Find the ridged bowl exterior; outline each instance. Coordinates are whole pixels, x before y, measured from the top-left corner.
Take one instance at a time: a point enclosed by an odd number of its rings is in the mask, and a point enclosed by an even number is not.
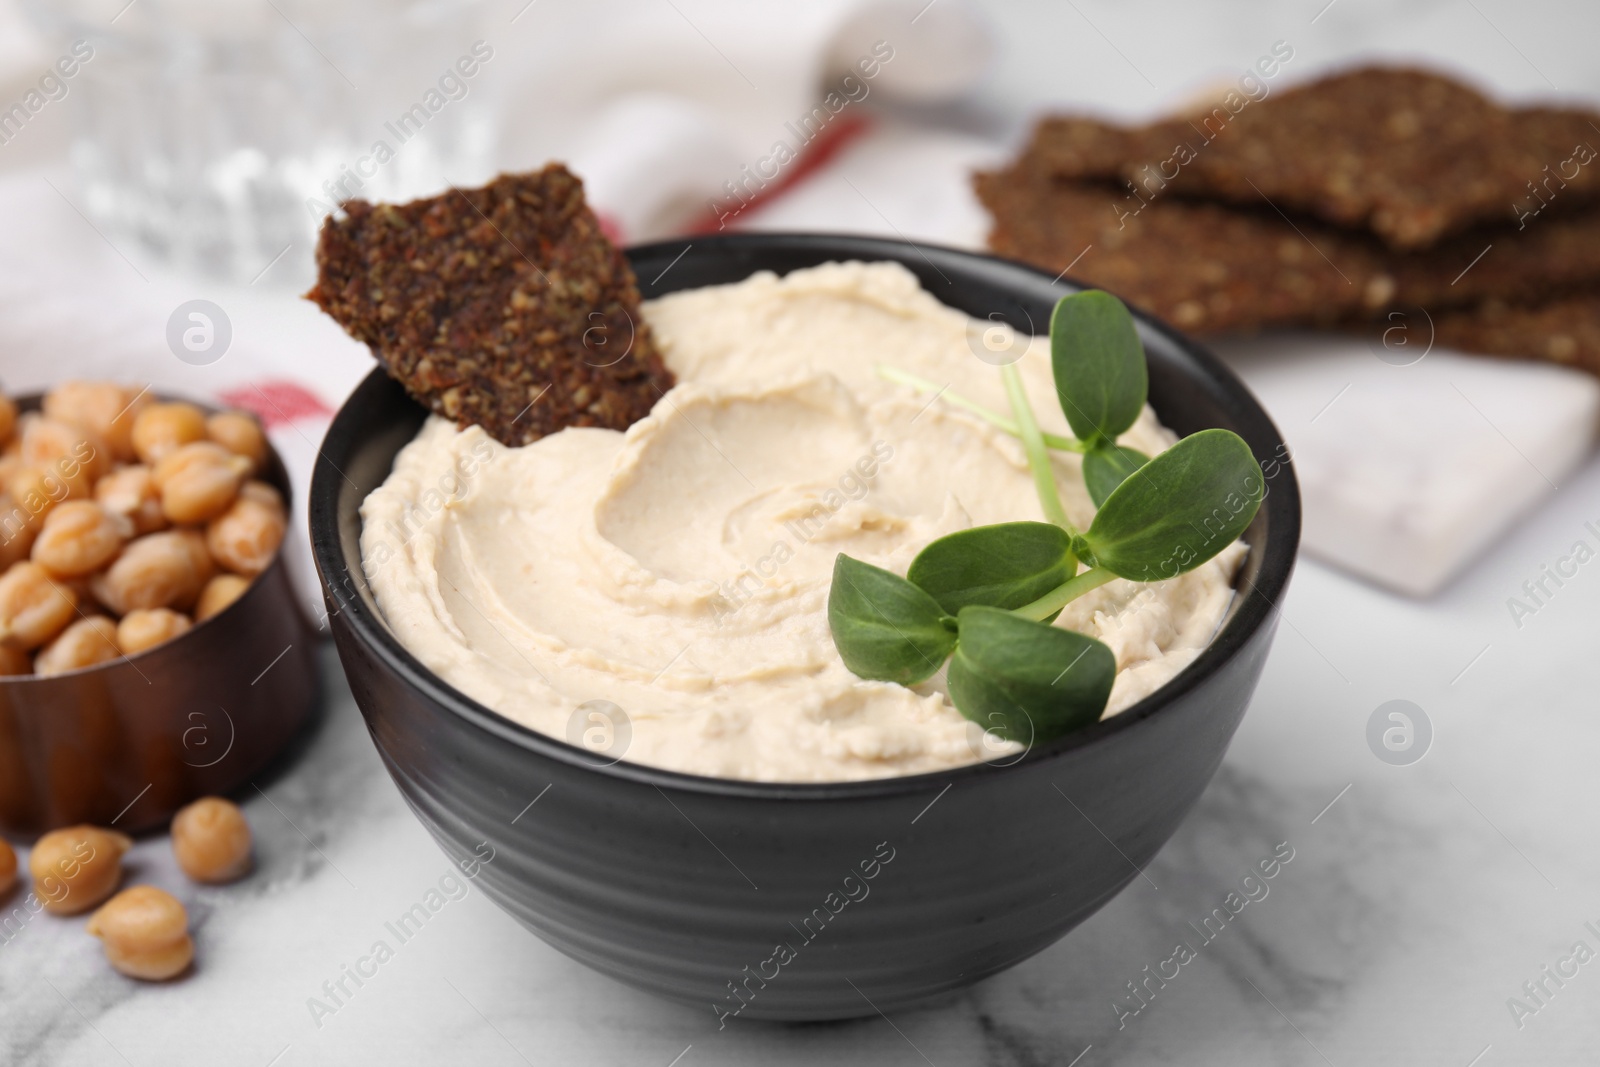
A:
[[[855,783],[784,785],[718,780],[622,763],[604,766],[586,751],[513,724],[451,689],[402,649],[381,620],[360,569],[358,507],[424,419],[424,411],[378,371],[362,384],[334,419],[312,484],[311,525],[338,650],[375,744],[403,796],[444,850],[462,863],[492,854],[477,879],[490,898],[557,949],[625,983],[707,1009],[718,1019],[820,1020],[866,1015],[928,1001],[1015,964],[1055,942],[1130,882],[1168,839],[1213,777],[1259,678],[1299,540],[1299,495],[1279,434],[1241,384],[1213,357],[1143,316],[1138,323],[1149,355],[1152,405],[1179,434],[1220,425],[1241,433],[1263,463],[1269,494],[1251,529],[1235,605],[1215,642],[1173,682],[1120,716],[1029,752],[1011,766],[974,765],[937,774]],[[657,244],[629,253],[646,296],[837,260],[894,260],[908,267],[939,300],[979,317],[997,314],[1023,330],[1043,331],[1056,298],[1078,287],[1016,264],[953,250],[857,237],[749,235]]]

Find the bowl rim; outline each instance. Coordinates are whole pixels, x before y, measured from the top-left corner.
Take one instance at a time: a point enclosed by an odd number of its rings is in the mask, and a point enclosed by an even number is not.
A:
[[[1139,325],[1160,335],[1221,389],[1254,436],[1283,455],[1262,509],[1271,508],[1267,538],[1250,551],[1262,553],[1259,575],[1247,595],[1235,586],[1235,598],[1212,640],[1176,676],[1122,712],[1039,746],[1006,763],[980,762],[910,775],[822,782],[778,782],[713,777],[622,760],[607,762],[564,740],[516,723],[454,688],[413,656],[356,591],[328,578],[352,570],[341,548],[337,502],[342,475],[329,456],[348,454],[355,446],[350,407],[367,389],[389,386],[384,368],[376,366],[336,411],[315,461],[307,509],[314,561],[330,606],[330,626],[342,624],[390,671],[429,700],[470,725],[539,757],[630,783],[684,793],[765,800],[841,801],[917,793],[1057,760],[1145,725],[1217,672],[1253,639],[1275,614],[1295,565],[1301,526],[1300,496],[1291,456],[1275,424],[1241,380],[1211,352],[1152,315],[1130,307]],[[949,246],[855,234],[762,232],[695,236],[627,247],[629,262],[649,256],[682,254],[691,244],[760,254],[775,245],[833,253],[824,260],[904,263],[911,254],[932,265],[931,255],[950,264],[979,263],[1017,283],[1046,284],[1065,293],[1095,287],[1014,260]],[[755,265],[750,273],[772,269]]]
[[[247,479],[264,481],[280,493],[285,510],[285,533],[267,566],[249,578],[248,584],[241,594],[215,614],[202,620],[191,620],[190,628],[177,636],[132,654],[121,653],[115,658],[87,666],[47,675],[34,673],[0,676],[0,686],[49,685],[59,679],[75,678],[130,663],[180,644],[201,628],[242,606],[269,572],[285,566],[285,546],[294,530],[292,481],[284,460],[271,441],[264,421],[255,412],[249,412],[261,428],[266,450],[264,461]],[[151,390],[152,403],[188,403],[211,415],[247,409],[220,406],[206,401]],[[40,411],[47,390],[10,396],[18,415]],[[77,622],[95,616],[84,614],[80,603]],[[218,564],[217,575],[233,573]],[[121,620],[105,613],[116,624]]]

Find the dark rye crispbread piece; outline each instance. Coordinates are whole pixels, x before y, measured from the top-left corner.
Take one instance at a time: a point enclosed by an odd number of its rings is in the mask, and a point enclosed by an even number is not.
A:
[[[639,311],[640,295],[625,256],[605,237],[585,201],[581,181],[554,162],[537,173],[501,176],[486,186],[399,205],[346,201],[343,216],[325,221],[317,250],[319,280],[307,296],[371,350],[382,365],[414,398],[461,426],[478,425],[502,443],[514,447],[570,426],[625,428],[644,416],[673,383]]]
[[[1052,176],[1067,179],[1112,179],[1121,177],[1131,161],[1140,154],[1139,130],[1120,126],[1083,116],[1060,115],[1044,117],[1037,122],[1020,158],[1031,168]]]
[[[1600,166],[1595,165],[1600,118],[1588,111],[1546,108],[1504,109],[1450,78],[1419,70],[1367,66],[1251,101],[1232,93],[1233,110],[1223,104],[1142,127],[1123,129],[1086,120],[1047,120],[1038,127],[1026,153],[1063,178],[1121,178],[1138,183],[1145,193],[1159,188],[1183,196],[1253,205],[1266,200],[1289,212],[1303,212],[1342,226],[1370,229],[1396,249],[1426,248],[1445,235],[1488,222],[1508,222],[1548,201],[1584,202],[1600,197]]]
[[[992,251],[1103,288],[1187,331],[1208,334],[1248,331],[1271,325],[1336,321],[1378,309],[1390,298],[1391,290],[1370,250],[1359,240],[1312,226],[1311,242],[1278,217],[1167,197],[1144,203],[1111,186],[1060,181],[1024,166],[974,176],[975,190],[993,219],[988,243]]]
[[[1541,305],[1519,306],[1492,299],[1477,307],[1438,315],[1434,321],[1436,345],[1475,353],[1546,361],[1568,365],[1600,376],[1600,294],[1583,294],[1560,298]]]
[[[974,186],[993,219],[989,242],[992,251],[1105,288],[1188,331],[1200,334],[1238,333],[1275,325],[1322,325],[1399,306],[1442,310],[1488,299],[1537,300],[1554,291],[1600,283],[1600,208],[1535,220],[1524,227],[1482,228],[1452,237],[1430,250],[1396,253],[1376,238],[1305,219],[1290,219],[1268,208],[1248,209],[1160,195],[1148,200],[1109,184],[1061,181],[1024,162],[1005,171],[976,175]]]
[[[1600,283],[1600,207],[1591,207],[1565,215],[1545,214],[1519,229],[1516,225],[1477,228],[1448,238],[1431,248],[1408,254],[1379,249],[1386,269],[1394,279],[1396,300],[1411,305],[1445,308],[1486,300],[1541,301],[1558,292]]]

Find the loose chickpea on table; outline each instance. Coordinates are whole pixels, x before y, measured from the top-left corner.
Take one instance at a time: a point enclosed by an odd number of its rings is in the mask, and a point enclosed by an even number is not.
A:
[[[141,884],[118,893],[94,914],[86,927],[87,932],[101,940],[108,960],[116,970],[130,977],[152,981],[161,981],[175,977],[187,969],[194,958],[194,943],[189,933],[187,912],[182,903],[164,890]]]
[[[80,914],[98,906],[84,929],[102,941],[106,957],[116,971],[139,980],[162,981],[181,975],[193,962],[195,951],[185,906],[168,892],[149,885],[137,885],[117,891],[122,875],[122,858],[133,843],[125,835],[87,824],[46,833],[34,844],[28,863],[36,896],[47,911],[64,916]],[[199,799],[178,811],[171,824],[171,844],[178,867],[194,882],[215,885],[237,880],[249,872],[253,859],[252,831],[240,807],[223,798],[212,796]],[[0,838],[0,900],[17,881],[17,858],[9,843]]]
[[[238,806],[220,797],[204,797],[180,810],[171,823],[171,842],[176,861],[186,875],[197,882],[222,883],[236,880],[249,871],[252,860],[252,834],[244,815]]]
[[[52,674],[81,669],[155,648],[225,609],[272,563],[285,535],[287,512],[278,490],[257,479],[270,451],[256,417],[240,410],[209,414],[193,403],[153,400],[146,389],[105,382],[73,381],[53,388],[44,396],[40,412],[19,413],[14,401],[0,395],[0,675]]]
[[[29,854],[29,869],[35,893],[46,910],[62,915],[79,914],[101,903],[116,889],[122,875],[121,860],[133,843],[126,835],[88,825],[80,825],[52,831],[39,838]]]

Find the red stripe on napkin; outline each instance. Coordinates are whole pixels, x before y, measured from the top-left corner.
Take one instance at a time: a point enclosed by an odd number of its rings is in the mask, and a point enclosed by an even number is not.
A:
[[[316,395],[297,383],[285,380],[268,380],[252,383],[221,392],[218,397],[224,404],[249,411],[254,414],[269,428],[286,424],[306,418],[331,416],[332,412]]]
[[[770,203],[810,177],[833,159],[843,148],[863,135],[872,127],[872,121],[863,114],[849,112],[823,128],[789,168],[778,177],[739,205],[737,213],[741,215]],[[726,228],[715,210],[709,210],[685,227],[684,235],[692,236],[717,232]]]

